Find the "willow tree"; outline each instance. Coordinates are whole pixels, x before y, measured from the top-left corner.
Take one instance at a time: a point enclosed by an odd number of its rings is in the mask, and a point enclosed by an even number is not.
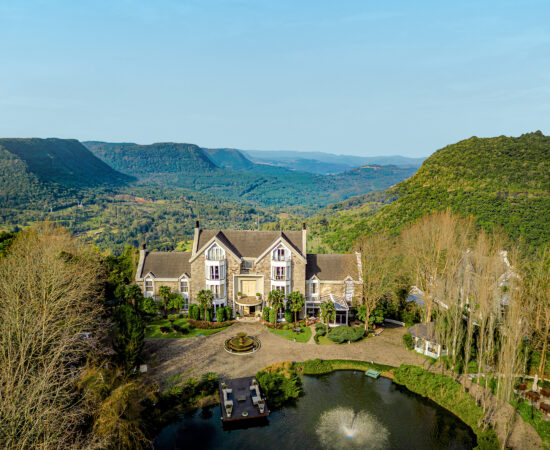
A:
[[[80,399],[75,383],[83,369],[83,363],[94,349],[93,343],[102,342],[107,328],[101,319],[103,311],[100,301],[106,275],[100,264],[100,257],[92,248],[77,241],[66,231],[50,223],[45,223],[19,233],[6,255],[0,261],[0,399],[0,447],[5,448],[56,448],[85,447],[83,426],[91,413]]]
[[[401,246],[403,250],[405,262],[411,278],[415,284],[423,293],[425,321],[430,323],[437,296],[438,282],[449,272],[449,268],[460,256],[460,252],[466,250],[466,246],[459,243],[467,240],[473,230],[473,223],[471,219],[460,218],[448,211],[444,211],[425,216],[405,229],[401,235]]]
[[[392,297],[396,287],[396,272],[397,260],[394,242],[387,233],[377,233],[377,234],[366,236],[361,239],[358,246],[361,254],[361,260],[363,292],[363,296],[362,303],[359,308],[361,320],[365,321],[365,332],[368,332],[369,322],[369,318],[380,300],[385,297]]]

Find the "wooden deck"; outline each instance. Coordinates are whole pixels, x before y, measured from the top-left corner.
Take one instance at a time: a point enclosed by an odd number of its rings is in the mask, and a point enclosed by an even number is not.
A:
[[[266,403],[263,413],[260,413],[259,407],[253,404],[252,393],[250,387],[255,377],[245,377],[222,381],[219,385],[221,417],[223,422],[233,422],[267,417],[270,412]],[[233,409],[230,417],[227,416],[224,404],[224,396],[222,386],[224,382],[232,392],[228,396],[233,402]],[[262,400],[265,397],[261,396]]]

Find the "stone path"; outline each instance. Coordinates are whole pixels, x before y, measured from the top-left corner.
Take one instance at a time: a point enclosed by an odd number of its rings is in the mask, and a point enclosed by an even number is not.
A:
[[[257,323],[237,323],[225,330],[210,336],[182,339],[146,339],[145,349],[149,360],[149,376],[162,385],[170,375],[179,374],[186,376],[198,376],[207,372],[215,372],[224,377],[234,378],[254,375],[257,371],[272,363],[289,360],[294,361],[302,361],[316,358],[362,360],[397,366],[403,363],[420,365],[427,361],[424,358],[406,349],[402,343],[402,335],[407,332],[405,327],[388,328],[379,336],[353,344],[327,345],[293,342],[275,335]],[[242,331],[261,340],[261,349],[251,355],[233,355],[226,352],[223,347],[224,341]]]

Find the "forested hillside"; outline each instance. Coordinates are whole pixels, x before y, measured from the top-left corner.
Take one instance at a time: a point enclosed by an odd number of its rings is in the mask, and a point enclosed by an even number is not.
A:
[[[239,151],[232,149],[206,149],[190,144],[162,143],[147,145],[102,143],[98,142],[86,142],[87,147],[97,156],[119,171],[138,177],[140,185],[148,185],[167,186],[186,189],[195,192],[203,192],[225,201],[244,201],[265,207],[277,206],[285,208],[290,207],[302,214],[310,214],[312,210],[347,198],[374,190],[388,187],[412,175],[416,169],[391,166],[365,166],[335,175],[321,175],[262,164],[254,164]]]
[[[413,221],[430,212],[448,208],[462,215],[473,215],[479,225],[486,229],[501,228],[514,239],[523,239],[529,245],[533,247],[550,240],[550,138],[539,132],[523,135],[519,137],[471,138],[448,146],[436,152],[425,161],[419,171],[411,178],[386,191],[386,196],[398,198],[392,204],[382,207],[370,194],[350,208],[344,206],[355,201],[350,199],[311,219],[314,228],[322,217],[326,222],[328,245],[342,250],[349,249],[357,237],[374,229],[388,229],[393,232],[400,230],[403,225]],[[341,240],[330,240],[330,236],[337,233]],[[372,209],[381,209],[373,215]]]
[[[81,191],[112,187],[119,187],[133,181],[132,177],[119,173],[95,156],[78,141],[61,139],[0,139],[0,207],[37,207],[44,208],[54,206],[59,198],[70,197],[76,199],[82,196]]]

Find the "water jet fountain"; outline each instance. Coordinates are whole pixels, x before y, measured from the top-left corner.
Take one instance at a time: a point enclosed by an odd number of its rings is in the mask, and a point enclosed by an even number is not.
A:
[[[342,449],[355,448],[370,449],[374,450],[386,448],[388,433],[387,429],[372,415],[365,411],[355,412],[353,409],[340,407],[323,413],[321,417],[316,431],[320,441],[324,448],[331,449]]]

